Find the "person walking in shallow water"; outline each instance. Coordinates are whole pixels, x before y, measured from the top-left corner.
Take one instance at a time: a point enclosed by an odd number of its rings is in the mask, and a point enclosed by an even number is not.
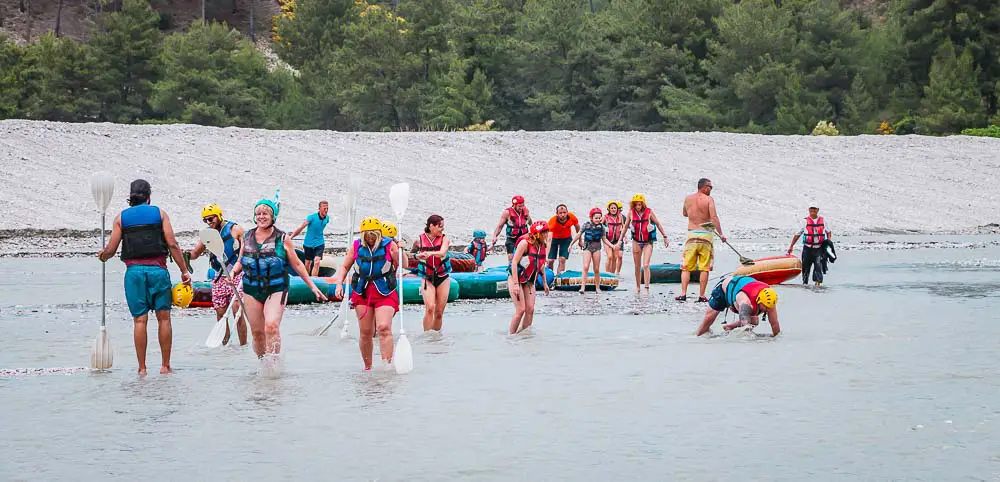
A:
[[[97,255],[102,262],[106,262],[116,254],[118,247],[122,244],[121,258],[127,267],[124,277],[124,285],[127,304],[134,321],[134,340],[140,377],[146,375],[147,322],[150,311],[154,311],[158,322],[158,337],[161,350],[161,375],[172,371],[170,362],[172,345],[171,306],[172,302],[170,276],[166,266],[166,258],[169,254],[182,272],[182,283],[191,285],[191,276],[186,270],[186,264],[174,234],[169,217],[163,210],[150,204],[151,188],[147,180],[137,179],[131,183],[128,201],[129,207],[116,216],[108,243]]]
[[[688,232],[683,253],[683,260],[681,278],[681,294],[674,299],[678,301],[687,301],[687,291],[692,271],[699,271],[699,302],[707,302],[705,295],[709,274],[713,267],[714,255],[713,232],[701,226],[706,223],[711,223],[719,234],[722,241],[726,241],[711,193],[713,188],[712,181],[706,178],[702,178],[698,182],[696,192],[686,197],[683,204],[682,215],[688,219]]]
[[[818,288],[825,279],[822,267],[823,245],[831,237],[831,233],[823,217],[819,215],[819,209],[814,203],[808,208],[809,216],[804,218],[798,231],[794,236],[786,253],[791,255],[799,238],[803,236],[803,243],[801,256],[802,266],[802,284],[808,284],[810,273],[812,267],[812,278]]]

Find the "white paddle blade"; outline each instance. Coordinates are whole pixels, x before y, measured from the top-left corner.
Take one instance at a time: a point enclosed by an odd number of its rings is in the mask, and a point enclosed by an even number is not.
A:
[[[348,186],[348,191],[351,196],[356,198],[362,187],[362,179],[354,175],[349,175]]]
[[[390,190],[390,203],[398,222],[402,219],[405,213],[410,193],[410,187],[408,183],[399,183],[392,186]]]
[[[219,259],[225,259],[224,247],[224,243],[219,232],[212,228],[204,228],[199,232],[200,239],[209,251]]]
[[[102,328],[96,340],[92,351],[91,362],[92,368],[101,370],[110,369],[113,364],[113,352],[109,338],[106,330]]]
[[[413,370],[413,356],[411,346],[405,334],[401,334],[397,342],[397,345],[394,351],[394,359],[393,364],[397,374],[406,374]]]
[[[115,183],[113,176],[108,172],[104,171],[100,171],[91,176],[91,186],[92,194],[97,205],[102,212],[106,211],[110,203],[114,193]]]
[[[228,315],[216,322],[207,338],[204,345],[209,348],[217,348],[221,346],[226,332],[226,328],[228,324]]]

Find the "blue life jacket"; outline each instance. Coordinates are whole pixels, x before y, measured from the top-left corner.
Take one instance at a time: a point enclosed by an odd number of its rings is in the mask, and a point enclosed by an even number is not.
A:
[[[584,241],[589,242],[599,242],[603,238],[605,229],[603,224],[594,225],[591,223],[586,223],[592,227],[583,229],[583,237]]]
[[[272,289],[276,292],[288,289],[289,279],[289,265],[287,261],[287,254],[283,244],[285,233],[274,227],[272,234],[262,243],[257,243],[255,234],[257,227],[245,232],[244,241],[243,255],[240,259],[243,267],[243,287],[259,289],[267,287]]]
[[[224,243],[224,251],[226,268],[231,270],[238,258],[239,251],[232,235],[232,229],[237,224],[229,220],[222,228],[220,232],[221,237]],[[216,272],[218,276],[222,276],[221,271],[222,267],[216,255],[209,253],[211,267]]]
[[[473,257],[477,265],[481,265],[484,261],[487,255],[488,248],[485,241],[477,238],[471,242],[467,250]]]
[[[741,292],[744,287],[757,280],[751,277],[738,275],[732,277],[727,287],[725,295],[726,295],[725,299],[728,306],[733,307],[735,303],[737,295]]]
[[[391,254],[388,250],[391,240],[383,238],[377,247],[373,249],[362,243],[360,239],[354,241],[354,251],[355,261],[351,284],[353,293],[363,296],[369,283],[373,283],[380,294],[386,296],[396,289],[396,282],[395,273],[391,261]]]
[[[123,210],[120,215],[120,220],[122,228],[122,245],[121,260],[165,256],[169,253],[162,226],[162,218],[158,207],[147,204],[141,204]]]

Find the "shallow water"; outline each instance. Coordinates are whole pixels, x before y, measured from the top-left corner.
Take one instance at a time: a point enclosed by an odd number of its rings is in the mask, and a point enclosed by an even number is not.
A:
[[[1000,248],[995,237],[900,237],[847,240],[828,276],[827,286],[818,290],[795,283],[779,287],[782,336],[775,340],[728,337],[701,339],[692,336],[705,305],[671,301],[679,285],[655,285],[651,294],[638,297],[624,288],[601,297],[562,292],[540,297],[535,329],[529,336],[506,336],[511,307],[507,302],[459,302],[448,305],[442,337],[419,334],[421,306],[407,306],[403,314],[414,349],[416,370],[407,375],[363,371],[354,336],[346,341],[308,335],[332,317],[337,305],[290,306],[284,318],[284,373],[276,379],[260,377],[256,359],[246,348],[207,349],[202,345],[215,318],[206,310],[174,310],[174,375],[136,378],[130,321],[122,299],[120,262],[108,265],[109,331],[115,350],[115,369],[106,373],[33,374],[0,378],[2,480],[196,479],[345,480],[620,480],[624,479],[757,480],[1000,480],[1000,427],[997,306],[1000,299]],[[100,265],[92,259],[0,259],[0,322],[7,346],[0,352],[0,368],[86,367],[100,317]],[[737,244],[749,257],[764,256],[780,241]],[[717,275],[736,266],[735,256],[720,245]],[[159,350],[151,327],[148,359],[151,374],[158,368]],[[906,249],[867,249],[888,239],[911,241]]]

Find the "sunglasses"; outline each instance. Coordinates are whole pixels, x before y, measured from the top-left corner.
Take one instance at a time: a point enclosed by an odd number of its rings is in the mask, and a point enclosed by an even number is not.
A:
[[[217,216],[216,215],[213,215],[203,218],[203,222],[207,224],[213,223],[217,218]]]

